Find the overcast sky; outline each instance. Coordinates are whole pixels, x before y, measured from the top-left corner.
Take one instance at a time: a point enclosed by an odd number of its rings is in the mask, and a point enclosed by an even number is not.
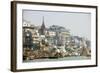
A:
[[[90,40],[91,38],[91,14],[89,13],[83,13],[69,12],[61,12],[47,11],[41,11],[27,10],[23,10],[23,19],[30,22],[31,23],[36,25],[40,25],[41,26],[43,20],[43,16],[44,18],[45,26],[48,27],[52,25],[57,25],[65,27],[66,29],[70,29],[70,32],[72,35],[84,37]]]

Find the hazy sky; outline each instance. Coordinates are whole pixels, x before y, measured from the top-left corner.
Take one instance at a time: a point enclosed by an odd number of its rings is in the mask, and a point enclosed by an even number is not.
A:
[[[43,16],[44,18],[45,26],[48,27],[52,25],[59,25],[65,27],[66,29],[70,29],[71,34],[77,36],[85,37],[89,39],[90,41],[91,37],[91,14],[89,13],[83,13],[69,12],[61,12],[47,11],[41,11],[27,10],[23,10],[23,19],[30,22],[31,23],[36,25],[40,25],[41,26],[43,20]]]

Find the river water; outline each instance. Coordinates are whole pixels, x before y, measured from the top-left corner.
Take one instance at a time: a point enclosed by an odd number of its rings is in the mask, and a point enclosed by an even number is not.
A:
[[[24,63],[31,62],[41,62],[54,61],[63,61],[67,60],[65,61],[74,60],[90,60],[91,58],[92,57],[79,56],[72,56],[68,57],[58,58],[48,59],[50,58],[38,59],[31,60],[23,61]]]

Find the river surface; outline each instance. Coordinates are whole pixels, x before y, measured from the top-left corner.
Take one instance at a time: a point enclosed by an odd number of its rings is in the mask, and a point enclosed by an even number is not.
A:
[[[58,58],[48,59],[50,58],[39,59],[29,60],[25,61],[27,60],[22,61],[25,63],[30,62],[41,62],[54,61],[63,61],[67,60],[65,61],[74,60],[90,60],[91,58],[92,57],[79,56],[71,56],[69,57]]]

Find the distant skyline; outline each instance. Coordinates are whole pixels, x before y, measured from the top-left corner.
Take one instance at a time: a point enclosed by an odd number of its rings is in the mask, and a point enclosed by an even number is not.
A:
[[[65,28],[70,30],[71,35],[77,36],[84,37],[90,40],[91,40],[91,14],[89,13],[83,13],[69,12],[61,12],[57,11],[59,12],[51,11],[42,11],[28,10],[23,10],[23,20],[29,21],[30,23],[35,25],[38,26],[38,25],[41,26],[42,24],[43,18],[44,16],[44,22],[46,27],[48,27],[54,25],[58,25],[64,27],[65,27]]]

